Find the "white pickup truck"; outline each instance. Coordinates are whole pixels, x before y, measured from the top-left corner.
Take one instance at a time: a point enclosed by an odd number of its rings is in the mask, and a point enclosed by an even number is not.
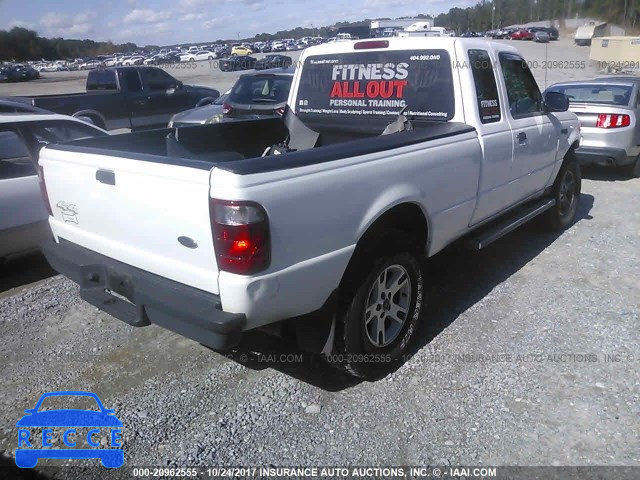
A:
[[[52,210],[49,220],[55,239],[42,246],[51,265],[80,285],[82,299],[134,326],[157,324],[219,350],[235,345],[244,331],[275,324],[293,329],[302,347],[325,354],[333,363],[356,376],[371,377],[384,373],[405,353],[423,314],[424,261],[459,238],[479,249],[539,214],[550,228],[563,229],[571,225],[579,202],[581,178],[574,154],[580,139],[579,123],[563,94],[551,93],[543,98],[525,61],[513,47],[481,40],[431,37],[361,40],[310,47],[301,56],[284,118],[173,128],[84,140],[45,148],[39,156],[43,190]]]

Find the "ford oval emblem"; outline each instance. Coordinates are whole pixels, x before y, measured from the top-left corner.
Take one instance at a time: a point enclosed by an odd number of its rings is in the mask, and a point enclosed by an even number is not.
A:
[[[177,240],[178,240],[180,244],[190,249],[196,249],[198,246],[197,242],[189,237],[184,236],[180,236]]]

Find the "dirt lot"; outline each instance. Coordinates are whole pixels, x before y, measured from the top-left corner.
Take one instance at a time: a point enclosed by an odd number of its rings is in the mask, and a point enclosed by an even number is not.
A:
[[[36,260],[0,267],[0,337],[0,447],[8,464],[17,446],[16,420],[47,390],[90,390],[123,421],[126,465],[440,465],[640,465],[640,179],[628,180],[609,170],[587,170],[576,224],[561,235],[543,234],[529,224],[476,254],[450,249],[427,261],[430,290],[415,354],[396,372],[377,382],[359,382],[339,374],[316,359],[295,350],[291,345],[261,334],[248,335],[243,344],[227,358],[157,326],[134,329],[79,300],[77,286],[50,271]],[[82,89],[84,73],[47,74],[46,79],[21,85],[1,86],[3,94],[59,93]],[[565,42],[542,45],[514,41],[530,62],[549,60],[587,60],[588,51]],[[203,71],[172,71],[180,80],[226,89],[239,74]],[[591,78],[598,72],[588,67],[547,71],[548,83],[569,78]],[[536,68],[536,77],[544,85],[544,70]],[[86,475],[67,470],[70,477]]]

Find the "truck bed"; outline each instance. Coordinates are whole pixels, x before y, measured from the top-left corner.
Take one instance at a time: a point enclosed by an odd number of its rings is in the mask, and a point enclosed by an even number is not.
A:
[[[321,134],[315,148],[291,152],[285,155],[262,157],[264,150],[271,145],[285,141],[289,132],[282,119],[260,119],[255,120],[153,130],[113,136],[90,138],[63,145],[48,147],[68,151],[111,156],[209,170],[214,166],[241,175],[273,171],[348,158],[402,147],[474,131],[473,127],[462,123],[434,121],[413,121],[414,130],[386,135],[380,135],[380,129],[349,131],[313,126]]]

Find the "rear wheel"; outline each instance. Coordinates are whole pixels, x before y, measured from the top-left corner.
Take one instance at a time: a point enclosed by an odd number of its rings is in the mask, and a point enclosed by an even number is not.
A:
[[[639,156],[634,163],[626,167],[626,174],[632,178],[636,178],[640,177],[640,156]]]
[[[545,225],[548,229],[558,231],[564,230],[570,226],[574,220],[578,205],[581,189],[581,175],[580,168],[572,151],[568,157],[562,165],[552,189],[552,195],[556,202],[554,206],[546,212]]]
[[[392,230],[372,242],[368,248],[363,249],[353,261],[341,287],[341,303],[337,313],[335,338],[333,352],[326,359],[333,365],[354,376],[370,379],[378,378],[389,372],[405,355],[416,332],[423,301],[423,275],[419,248],[406,239],[406,233]]]

